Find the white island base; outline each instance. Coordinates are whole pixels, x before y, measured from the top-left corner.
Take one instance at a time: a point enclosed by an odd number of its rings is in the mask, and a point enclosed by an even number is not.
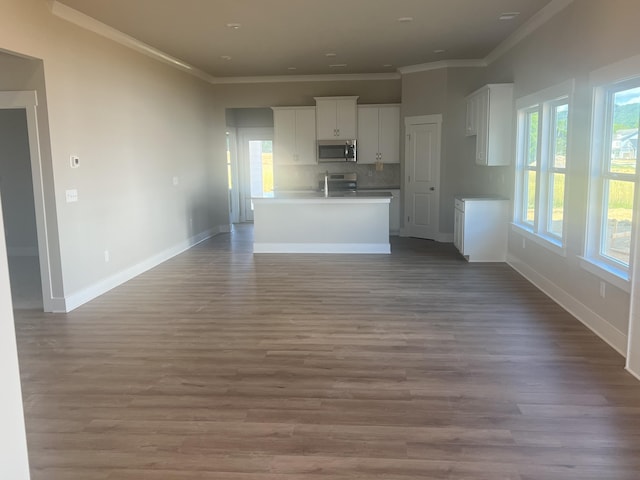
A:
[[[254,198],[254,253],[334,253],[389,254],[391,250],[389,240],[389,197],[379,196],[321,197],[311,196],[276,198]]]

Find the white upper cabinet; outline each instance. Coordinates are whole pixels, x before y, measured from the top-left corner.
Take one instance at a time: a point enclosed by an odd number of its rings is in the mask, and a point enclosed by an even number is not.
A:
[[[274,117],[274,161],[276,165],[309,165],[317,163],[316,154],[316,113],[314,107],[273,107]]]
[[[400,131],[400,106],[395,104],[388,105],[364,105],[358,107],[357,161],[362,164],[369,164],[377,162],[390,163],[399,163],[400,147],[399,143]]]
[[[466,136],[476,136],[476,163],[485,166],[502,166],[511,164],[512,151],[513,109],[513,84],[488,84],[467,97],[467,105]]]
[[[316,103],[316,114],[317,136],[317,140],[351,140],[356,138],[357,130],[357,96],[350,97],[315,97]]]

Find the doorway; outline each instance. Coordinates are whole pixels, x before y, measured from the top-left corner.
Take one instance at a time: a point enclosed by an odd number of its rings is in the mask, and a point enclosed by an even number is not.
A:
[[[5,225],[5,240],[7,247],[8,262],[13,306],[17,309],[43,309],[40,264],[37,245],[37,232],[28,133],[26,109],[0,109],[0,197]]]
[[[268,128],[238,128],[238,185],[239,207],[239,222],[253,222],[253,207],[251,198],[261,196],[273,196],[274,190],[273,145],[273,128]]]
[[[48,312],[61,311],[53,295],[48,239],[45,218],[45,204],[37,118],[37,97],[35,91],[12,91],[0,93],[0,111],[2,115],[4,141],[1,153],[3,166],[1,191],[5,221],[5,237],[9,256],[10,276],[14,300],[18,308],[40,308]],[[16,182],[21,186],[18,190],[12,182]]]
[[[441,137],[442,115],[426,115],[428,116],[405,117],[405,193],[404,228],[403,235],[434,240],[439,238],[439,200]]]

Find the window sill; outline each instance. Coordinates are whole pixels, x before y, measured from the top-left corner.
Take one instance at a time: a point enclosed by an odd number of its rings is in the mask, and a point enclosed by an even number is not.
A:
[[[589,258],[580,256],[580,266],[585,270],[597,276],[603,280],[624,291],[630,294],[630,284],[629,273],[622,269],[616,268],[605,263]]]
[[[512,222],[511,226],[513,231],[519,234],[525,238],[545,248],[559,256],[566,258],[567,255],[566,250],[559,241],[553,238],[540,235],[535,233],[531,230],[521,225]]]

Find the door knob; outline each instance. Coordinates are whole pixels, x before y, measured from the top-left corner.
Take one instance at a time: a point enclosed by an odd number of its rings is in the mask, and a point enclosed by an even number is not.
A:
[[[435,187],[430,187],[430,189],[431,191],[435,191]]]

